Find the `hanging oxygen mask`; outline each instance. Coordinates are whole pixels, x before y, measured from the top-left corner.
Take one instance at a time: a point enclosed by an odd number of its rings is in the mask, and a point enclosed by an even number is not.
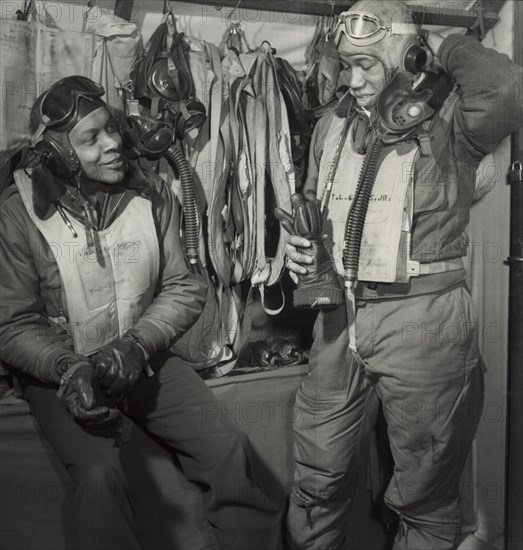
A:
[[[142,105],[148,109],[153,118],[160,114],[171,125],[180,139],[184,137],[193,129],[199,129],[206,119],[206,112],[205,107],[195,96],[195,85],[189,67],[189,53],[190,47],[186,41],[184,33],[177,32],[174,15],[170,11],[166,16],[165,21],[159,25],[153,34],[143,55],[135,64],[131,72],[131,78],[134,84],[134,96]]]
[[[131,129],[131,141],[138,154],[152,160],[157,160],[164,157],[169,161],[181,183],[182,197],[185,252],[192,270],[197,269],[199,259],[198,244],[198,218],[194,185],[191,168],[183,152],[181,141],[191,130],[200,128],[206,118],[204,105],[194,97],[195,88],[188,62],[188,46],[184,40],[184,34],[176,32],[173,14],[168,14],[165,21],[156,29],[142,58],[136,63],[131,72],[131,82],[126,88],[127,121]],[[167,52],[167,36],[171,37],[171,46]]]
[[[155,120],[142,116],[139,109],[139,102],[135,99],[128,99],[126,103],[127,109],[127,121],[131,130],[129,137],[136,152],[150,160],[157,160],[163,157],[169,161],[181,183],[182,197],[185,252],[192,271],[196,270],[199,258],[198,245],[198,219],[195,194],[191,168],[183,152],[180,141],[172,127],[161,119]]]

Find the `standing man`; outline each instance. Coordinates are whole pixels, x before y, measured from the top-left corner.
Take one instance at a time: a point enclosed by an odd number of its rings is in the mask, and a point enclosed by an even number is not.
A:
[[[32,112],[33,160],[14,173],[14,183],[1,195],[0,240],[3,262],[0,286],[2,306],[0,315],[1,359],[13,368],[32,413],[74,482],[72,510],[75,550],[140,550],[127,484],[118,455],[118,417],[123,413],[177,454],[186,478],[202,487],[205,512],[221,550],[276,550],[279,545],[279,511],[256,487],[249,476],[248,438],[216,417],[202,417],[203,404],[217,401],[208,387],[191,368],[183,365],[168,351],[173,342],[194,324],[202,310],[206,294],[204,278],[189,271],[180,240],[179,208],[170,189],[156,176],[144,172],[128,160],[117,123],[102,100],[103,88],[85,77],[73,76],[62,79],[37,99]],[[98,489],[96,503],[85,498],[93,484]]]
[[[483,378],[478,355],[478,327],[462,260],[467,251],[466,227],[475,186],[476,168],[483,157],[522,123],[522,69],[502,55],[465,36],[423,33],[425,52],[420,49],[417,30],[404,4],[397,0],[361,0],[341,15],[336,37],[342,66],[348,71],[348,94],[317,125],[311,146],[309,174],[304,187],[305,199],[294,196],[294,218],[280,211],[279,217],[292,235],[287,246],[288,267],[298,282],[296,305],[324,304],[315,324],[309,374],[296,394],[295,455],[296,470],[287,523],[288,539],[292,550],[339,550],[345,548],[345,520],[356,487],[360,461],[365,452],[380,400],[386,420],[395,467],[384,501],[400,518],[393,550],[448,550],[457,548],[461,533],[459,481],[482,410]],[[455,83],[447,98],[432,97],[421,74],[428,67]]]

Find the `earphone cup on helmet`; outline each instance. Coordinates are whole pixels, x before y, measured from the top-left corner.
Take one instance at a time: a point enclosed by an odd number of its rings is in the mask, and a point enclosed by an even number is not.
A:
[[[78,157],[71,146],[64,146],[50,134],[46,133],[42,136],[42,140],[35,145],[35,152],[41,156],[46,167],[56,176],[63,179],[70,179],[80,172],[81,166]]]
[[[421,72],[426,64],[428,59],[428,55],[426,50],[420,46],[415,44],[410,44],[406,50],[403,56],[403,68],[407,71],[411,73],[417,73]]]

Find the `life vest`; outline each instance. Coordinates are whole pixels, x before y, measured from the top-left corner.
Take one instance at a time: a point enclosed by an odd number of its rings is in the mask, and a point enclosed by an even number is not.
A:
[[[414,161],[418,153],[418,145],[413,141],[386,150],[377,172],[363,230],[358,272],[358,279],[363,281],[382,282],[403,282],[416,272],[416,265],[409,259],[410,233],[412,218],[412,184]],[[330,237],[327,243],[330,249],[337,271],[344,275],[343,258],[345,232],[348,214],[355,195],[358,177],[361,172],[366,156],[355,152],[351,137],[352,126],[348,131],[348,135],[342,148],[338,164],[334,160],[336,150],[347,119],[334,116],[324,146],[318,181],[318,196],[323,197],[326,209],[324,217],[327,221],[324,230]],[[326,185],[334,177],[328,201],[325,201]]]
[[[126,203],[120,214],[108,228],[95,232],[99,253],[87,243],[85,227],[71,215],[69,221],[76,233],[75,237],[54,206],[53,213],[45,220],[38,218],[33,210],[32,183],[24,170],[17,170],[14,175],[15,182],[31,219],[47,241],[58,267],[66,300],[68,328],[72,337],[76,354],[90,355],[119,338],[138,321],[153,300],[159,271],[159,246],[150,201],[131,191],[127,191],[123,199]]]

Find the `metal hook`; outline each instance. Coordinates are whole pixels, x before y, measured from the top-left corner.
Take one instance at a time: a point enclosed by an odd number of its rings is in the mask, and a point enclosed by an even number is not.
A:
[[[232,22],[232,17],[238,9],[241,3],[241,0],[239,0],[231,12],[226,19],[228,27],[224,36],[228,48],[235,51],[237,54],[241,53],[242,47],[242,39],[245,40],[244,30],[241,24],[241,18],[236,22]]]
[[[417,33],[417,35],[421,45],[426,44],[425,36],[427,31],[423,30],[423,25],[425,21],[425,11],[422,9],[421,14],[415,12],[407,7],[409,15],[411,15],[415,25]]]
[[[475,5],[478,16],[476,21],[470,28],[470,30],[475,31],[479,29],[479,40],[482,41],[485,35],[484,14],[484,9],[483,0],[477,0],[476,7]]]
[[[232,11],[227,17],[227,22],[230,23],[232,18],[232,17],[238,9],[241,3],[241,0],[238,0],[237,4],[236,5]],[[241,21],[238,21],[238,25],[240,22]],[[233,23],[232,23],[233,25],[235,24]]]
[[[334,12],[335,4],[334,0],[330,0],[329,3],[331,7],[331,11],[329,16],[329,20],[330,19],[334,17]]]
[[[229,27],[228,30],[229,34],[236,34],[241,35],[244,29],[243,28],[239,22],[232,22]]]
[[[170,4],[170,0],[164,0],[163,15],[165,18],[164,22],[167,24],[168,32],[169,36],[172,36],[176,31],[176,25],[177,21]]]
[[[335,17],[334,16],[334,12],[335,4],[334,0],[330,0],[329,3],[331,7],[331,11],[327,21],[328,21],[328,29],[325,36],[325,41],[328,42],[330,38],[333,31],[334,21]]]

